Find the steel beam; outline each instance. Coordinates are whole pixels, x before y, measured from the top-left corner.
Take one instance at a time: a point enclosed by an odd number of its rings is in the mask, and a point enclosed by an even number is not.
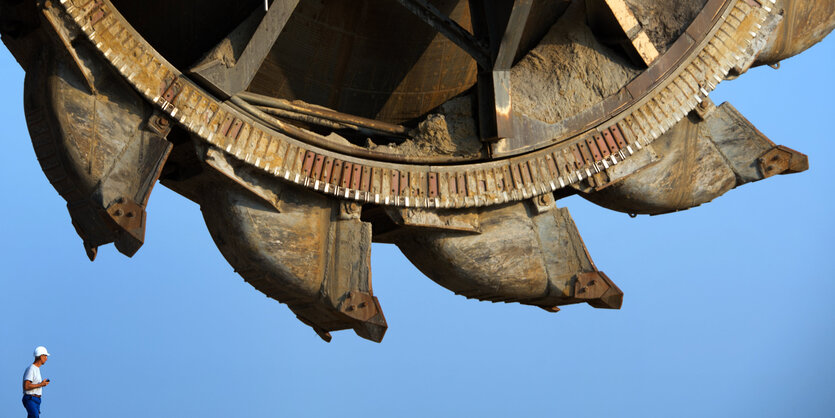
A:
[[[442,34],[475,59],[478,64],[483,68],[492,68],[492,60],[486,48],[471,34],[457,23],[441,12],[431,4],[425,0],[397,0],[400,4],[437,31]]]
[[[192,68],[190,73],[204,85],[225,98],[247,89],[298,4],[299,0],[275,0],[265,13],[259,10],[235,29],[224,41],[208,54],[207,58]],[[245,34],[252,31],[252,27],[262,13],[263,17],[248,40]],[[232,43],[232,48],[222,48],[226,42]],[[243,50],[238,56],[233,56],[236,50]]]
[[[475,34],[488,42],[491,53],[492,65],[488,67],[482,67],[478,76],[479,128],[481,139],[486,142],[494,142],[502,138],[509,138],[513,133],[510,68],[512,67],[532,5],[532,0],[514,0],[509,10],[506,4],[480,0],[470,0],[470,7]]]
[[[516,54],[529,16],[533,1],[531,0],[515,0],[510,15],[505,26],[504,32],[499,45],[498,52],[494,65],[494,70],[509,70],[513,63],[514,58]]]
[[[588,20],[596,35],[603,43],[618,45],[638,65],[649,66],[659,57],[659,53],[640,24],[632,11],[624,0],[592,0],[587,3]]]

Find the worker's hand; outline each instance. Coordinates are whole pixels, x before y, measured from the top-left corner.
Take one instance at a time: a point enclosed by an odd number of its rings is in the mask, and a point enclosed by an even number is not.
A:
[[[41,387],[49,386],[50,382],[48,379],[46,380],[41,383]]]

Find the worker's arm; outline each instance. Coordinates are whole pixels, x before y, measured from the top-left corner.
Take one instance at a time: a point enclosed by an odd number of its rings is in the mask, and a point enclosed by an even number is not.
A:
[[[24,390],[26,391],[35,389],[47,386],[49,383],[49,381],[44,381],[40,383],[36,384],[34,384],[30,381],[25,379],[24,384]]]

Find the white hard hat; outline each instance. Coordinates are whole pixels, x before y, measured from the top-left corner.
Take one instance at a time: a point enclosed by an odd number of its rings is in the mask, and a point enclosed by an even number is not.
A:
[[[45,355],[49,356],[50,355],[47,351],[47,349],[43,346],[39,346],[35,348],[34,352],[34,356],[37,357],[42,356],[40,355]]]

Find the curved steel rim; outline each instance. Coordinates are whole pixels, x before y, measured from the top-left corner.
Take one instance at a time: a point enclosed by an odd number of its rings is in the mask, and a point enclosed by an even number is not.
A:
[[[562,188],[608,169],[652,142],[697,106],[746,54],[746,49],[763,28],[762,22],[774,9],[749,0],[724,0],[714,24],[690,55],[673,73],[650,88],[644,97],[607,121],[574,138],[530,153],[501,160],[449,166],[389,163],[340,154],[308,144],[273,130],[212,96],[183,75],[150,46],[127,22],[108,0],[60,0],[66,11],[92,43],[132,86],[157,107],[195,135],[241,160],[270,174],[320,192],[329,193],[341,198],[394,206],[444,208],[476,207],[526,199]]]

